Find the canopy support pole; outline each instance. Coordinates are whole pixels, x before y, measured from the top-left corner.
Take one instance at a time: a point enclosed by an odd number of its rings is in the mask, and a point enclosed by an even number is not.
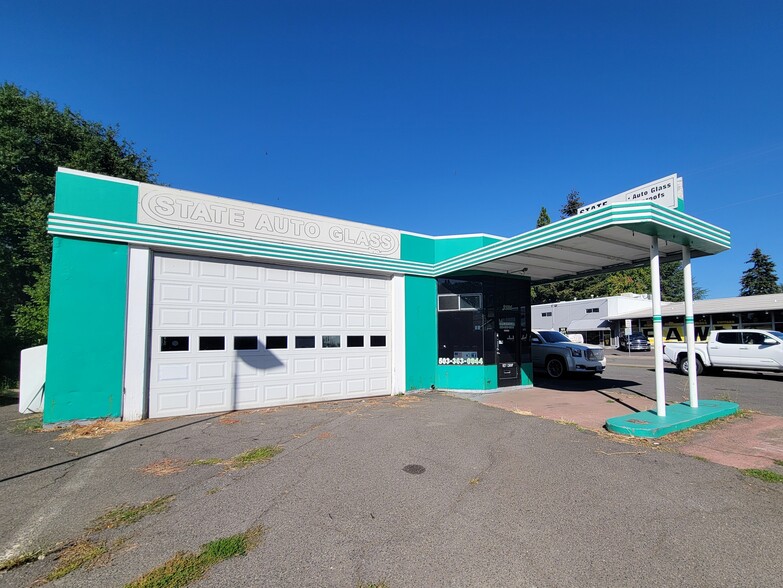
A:
[[[666,417],[666,405],[663,363],[663,343],[661,305],[660,272],[660,258],[658,240],[657,236],[651,236],[651,242],[650,257],[653,315],[654,347],[656,391],[656,412],[659,417]]]
[[[693,285],[692,276],[691,253],[689,245],[682,246],[683,263],[684,294],[685,300],[685,328],[687,348],[688,366],[689,396],[689,403],[692,408],[698,408],[698,390],[695,345],[695,330],[693,308]]]

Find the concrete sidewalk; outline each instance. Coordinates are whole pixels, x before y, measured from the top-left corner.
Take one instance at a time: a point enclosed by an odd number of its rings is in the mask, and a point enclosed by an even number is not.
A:
[[[665,445],[686,454],[740,469],[757,468],[783,472],[780,462],[783,458],[783,418],[759,413],[744,413],[739,416],[721,420],[655,440],[655,445]],[[510,388],[493,393],[451,394],[477,401],[485,405],[573,425],[608,434],[604,427],[607,419],[629,413],[655,409],[655,402],[641,395],[623,392],[616,389],[600,389],[600,380],[596,380],[596,389],[582,389],[565,391],[541,388]]]

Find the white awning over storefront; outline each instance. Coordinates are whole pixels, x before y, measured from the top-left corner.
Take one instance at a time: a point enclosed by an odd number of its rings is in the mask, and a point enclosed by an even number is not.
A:
[[[571,321],[567,328],[568,332],[579,332],[594,331],[611,330],[610,322],[605,319],[600,319],[583,319]]]

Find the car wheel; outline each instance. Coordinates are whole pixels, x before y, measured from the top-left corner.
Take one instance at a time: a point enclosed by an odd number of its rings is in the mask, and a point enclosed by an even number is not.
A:
[[[565,362],[561,358],[557,357],[548,358],[545,364],[545,369],[548,376],[554,379],[562,378],[566,374],[567,370]]]
[[[689,371],[689,364],[688,360],[687,355],[682,355],[678,361],[677,366],[679,371],[684,375],[688,375]],[[696,374],[701,375],[704,370],[704,366],[702,360],[696,355]]]

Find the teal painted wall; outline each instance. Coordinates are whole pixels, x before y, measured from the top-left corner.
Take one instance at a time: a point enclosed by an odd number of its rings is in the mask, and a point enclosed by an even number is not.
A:
[[[522,363],[520,364],[521,386],[533,387],[533,367],[532,363]]]
[[[107,417],[120,417],[121,411],[125,328],[128,246],[124,245],[55,237],[53,245],[52,275],[44,411],[44,423]]]
[[[135,185],[76,175],[65,172],[57,172],[56,179],[56,187],[54,211],[58,213],[136,223],[137,217],[138,187]]]
[[[475,250],[498,241],[499,239],[483,236],[472,236],[468,237],[463,237],[443,238],[434,240],[435,254],[434,262],[439,262],[464,253]]]
[[[479,390],[493,389],[497,387],[497,375],[498,369],[497,365],[459,366],[438,365],[436,368],[436,387],[446,389]]]
[[[401,259],[409,261],[414,261],[426,263],[433,263],[434,257],[434,239],[428,237],[412,235],[401,233],[400,252]]]
[[[401,259],[429,263],[435,263],[480,248],[498,241],[499,239],[487,236],[449,237],[436,239],[431,237],[403,234],[401,236]]]
[[[44,403],[44,422],[49,423],[72,420],[121,416],[128,264],[128,245],[55,237],[53,247],[46,380]],[[57,172],[54,212],[119,221],[137,222],[138,186],[63,172]]]
[[[437,284],[435,279],[410,276],[405,276],[405,318],[406,328],[405,332],[406,390],[427,389],[436,384],[437,350]]]

